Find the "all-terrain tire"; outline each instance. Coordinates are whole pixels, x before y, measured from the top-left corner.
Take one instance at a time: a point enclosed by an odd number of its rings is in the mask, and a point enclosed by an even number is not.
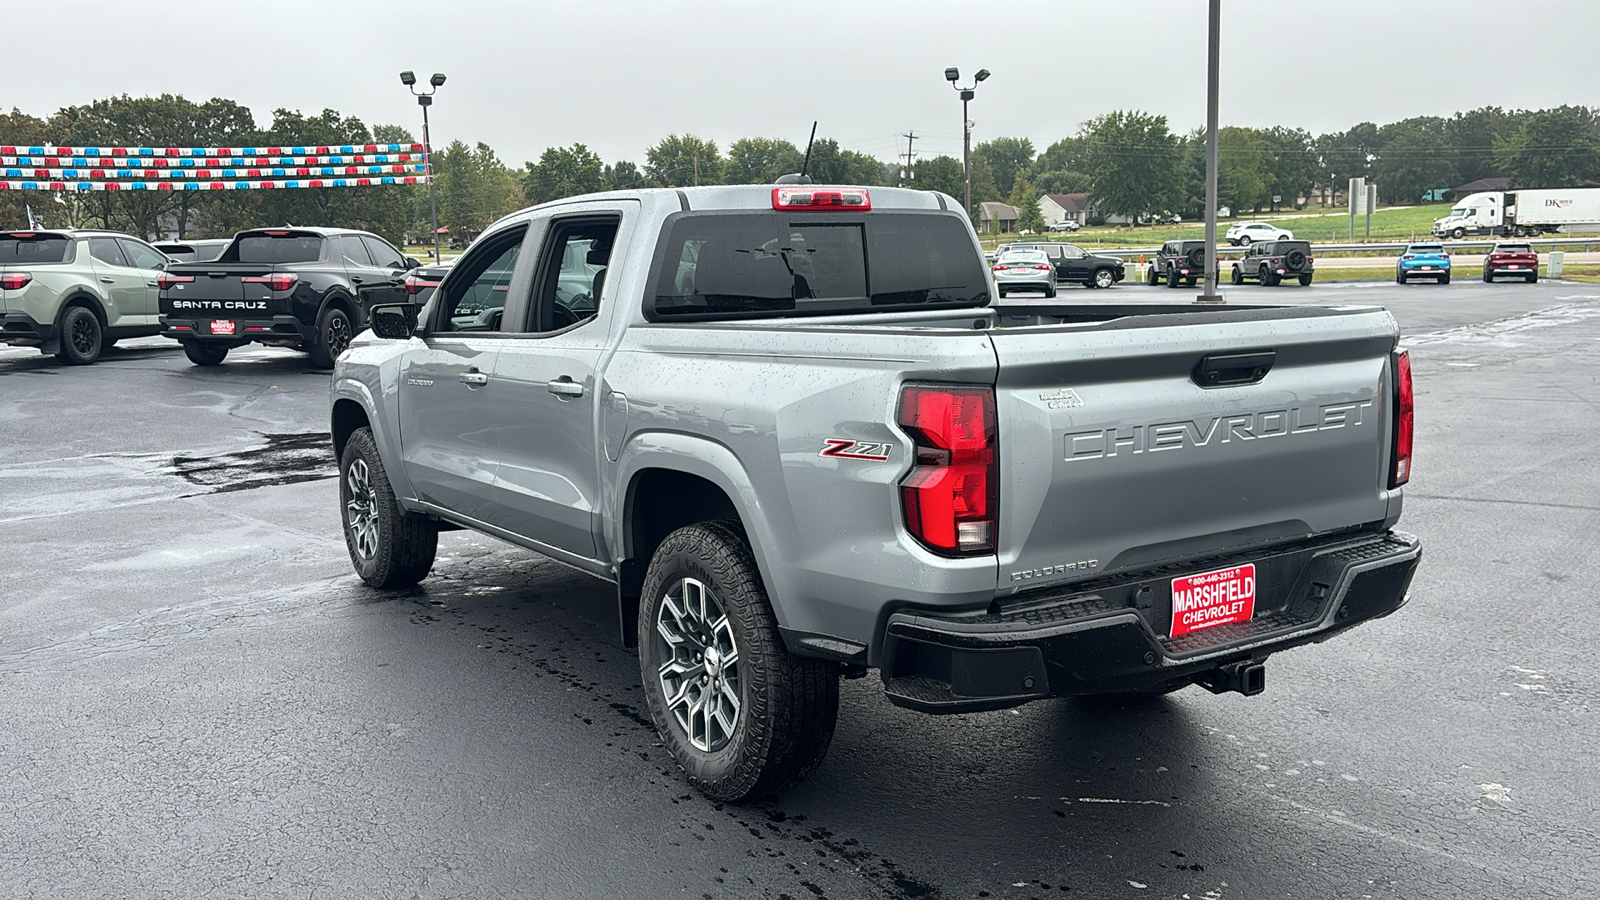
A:
[[[1242,285],[1245,279],[1241,268],[1238,265],[1231,267],[1230,283],[1234,285]]]
[[[1168,288],[1175,289],[1181,287],[1181,278],[1177,276],[1175,272],[1168,272],[1164,279]]]
[[[230,350],[229,346],[192,340],[187,340],[182,342],[185,354],[192,363],[198,366],[215,366],[221,364]]]
[[[339,462],[339,476],[342,529],[353,566],[363,581],[375,588],[389,589],[413,586],[428,575],[436,558],[438,533],[437,522],[425,516],[407,511],[400,507],[387,476],[370,428],[362,426],[350,435]],[[370,531],[360,526],[369,523],[361,518],[363,512],[371,515]]]
[[[735,522],[710,520],[671,532],[656,550],[644,578],[638,622],[640,668],[647,704],[659,735],[690,784],[715,801],[738,802],[763,798],[801,781],[821,763],[831,740],[837,718],[839,669],[836,664],[792,655],[786,651],[749,545]],[[710,590],[727,621],[737,653],[739,709],[732,729],[720,747],[697,748],[671,708],[661,674],[664,657],[671,649],[658,625],[669,591],[678,591],[689,578]]]
[[[1150,286],[1154,286],[1161,283],[1161,276],[1156,268],[1152,267],[1146,271],[1146,284]]]
[[[64,363],[70,365],[85,365],[94,363],[100,356],[103,349],[103,331],[98,318],[92,310],[83,306],[73,306],[66,309],[60,320],[58,358]]]
[[[1314,275],[1310,273],[1298,275],[1298,281],[1301,286],[1310,286],[1313,282]]]
[[[354,335],[354,327],[349,315],[340,306],[328,305],[319,316],[316,342],[310,349],[311,363],[318,368],[332,368],[337,358],[348,346]]]

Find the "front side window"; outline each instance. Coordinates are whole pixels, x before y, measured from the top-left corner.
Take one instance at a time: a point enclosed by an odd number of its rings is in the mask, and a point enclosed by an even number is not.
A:
[[[373,236],[361,236],[363,241],[375,265],[379,267],[401,269],[405,269],[405,261],[403,255],[386,242]]]
[[[441,287],[441,308],[438,314],[438,331],[459,332],[499,331],[509,289],[525,229],[518,228],[502,234],[489,243],[479,247],[459,262]]]
[[[119,240],[120,245],[133,267],[144,269],[161,269],[167,260],[159,252],[141,243],[129,240]]]

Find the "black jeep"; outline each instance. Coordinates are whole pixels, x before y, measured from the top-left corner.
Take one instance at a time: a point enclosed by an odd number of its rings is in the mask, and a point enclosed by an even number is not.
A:
[[[1205,242],[1201,240],[1175,240],[1166,242],[1155,257],[1148,264],[1146,273],[1147,283],[1152,285],[1164,282],[1171,288],[1176,288],[1185,283],[1192,288],[1205,273]]]
[[[1232,264],[1231,282],[1236,285],[1242,284],[1247,280],[1256,280],[1263,286],[1275,286],[1285,279],[1297,279],[1302,286],[1309,286],[1314,279],[1313,258],[1309,242],[1297,240],[1281,240],[1255,243],[1248,247],[1243,257]]]

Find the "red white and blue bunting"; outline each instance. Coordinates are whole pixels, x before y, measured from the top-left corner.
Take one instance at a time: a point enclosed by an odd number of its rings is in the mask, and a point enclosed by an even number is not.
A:
[[[427,183],[429,176],[428,158],[422,144],[369,144],[361,145],[282,146],[218,148],[83,147],[0,145],[0,190],[72,192],[105,191],[198,191],[352,187]]]

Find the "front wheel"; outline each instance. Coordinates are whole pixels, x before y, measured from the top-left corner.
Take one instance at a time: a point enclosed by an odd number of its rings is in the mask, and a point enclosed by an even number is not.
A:
[[[1464,238],[1466,233],[1463,228],[1454,228],[1451,233],[1451,237],[1457,240]]]
[[[1244,277],[1241,270],[1237,265],[1231,268],[1230,282],[1234,285],[1242,285],[1244,282]]]
[[[1110,269],[1102,268],[1095,271],[1090,283],[1093,288],[1100,289],[1106,289],[1112,287],[1115,283],[1115,273]]]
[[[92,310],[82,306],[75,306],[67,309],[61,319],[58,358],[67,365],[86,365],[95,362],[101,354],[103,347],[103,332],[98,318]]]
[[[188,359],[197,366],[215,366],[223,362],[230,349],[228,346],[189,340],[183,342],[183,349]]]
[[[1152,267],[1146,271],[1146,283],[1151,286],[1158,285],[1161,281],[1161,277],[1158,271]]]
[[[1247,247],[1251,244],[1253,239],[1250,236],[1246,235],[1239,238],[1238,245]]]
[[[340,457],[340,495],[343,530],[349,556],[359,577],[372,587],[385,589],[411,587],[427,576],[437,556],[438,523],[425,516],[409,512],[400,507],[389,482],[370,428],[362,427],[351,434]]]
[[[310,349],[312,364],[319,368],[332,368],[338,357],[349,345],[354,335],[354,329],[348,313],[338,306],[328,306],[319,317],[316,342]]]
[[[669,535],[656,550],[645,576],[638,622],[640,668],[647,704],[659,735],[690,783],[713,800],[736,802],[764,797],[802,780],[820,764],[832,738],[839,700],[837,665],[791,655],[785,649],[750,548],[734,522],[713,522],[685,526]]]

